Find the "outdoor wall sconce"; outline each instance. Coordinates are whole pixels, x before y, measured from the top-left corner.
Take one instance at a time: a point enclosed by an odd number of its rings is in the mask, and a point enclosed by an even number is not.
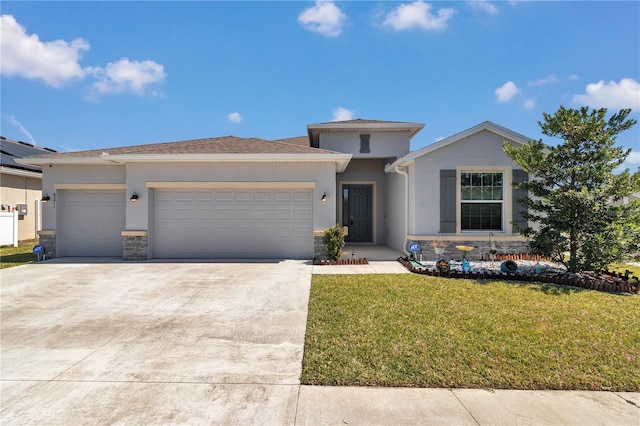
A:
[[[44,203],[46,203],[50,201],[51,197],[46,193],[42,196],[41,202]]]
[[[137,202],[139,198],[138,194],[134,191],[131,196],[130,199],[130,201],[134,203]]]
[[[325,194],[327,193],[324,193],[321,198],[321,199],[322,202],[326,202],[328,199],[327,195]]]

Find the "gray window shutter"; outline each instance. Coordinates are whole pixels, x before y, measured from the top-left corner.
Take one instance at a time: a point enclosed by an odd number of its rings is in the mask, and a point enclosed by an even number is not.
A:
[[[456,231],[457,212],[456,199],[456,170],[440,170],[440,233],[455,233]]]
[[[527,192],[514,187],[512,194],[512,223],[514,226],[513,233],[518,232],[518,229],[522,229],[526,228],[528,224],[526,220],[521,215],[528,210],[517,200],[527,198]],[[512,184],[517,184],[523,182],[528,181],[528,173],[523,170],[517,169],[513,169]]]

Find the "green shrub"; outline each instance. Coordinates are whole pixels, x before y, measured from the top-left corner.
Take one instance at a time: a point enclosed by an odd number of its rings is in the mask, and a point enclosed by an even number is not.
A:
[[[343,228],[337,224],[329,228],[325,232],[323,241],[326,246],[327,255],[330,260],[339,260],[341,256],[343,247],[345,243],[344,238],[345,238]]]

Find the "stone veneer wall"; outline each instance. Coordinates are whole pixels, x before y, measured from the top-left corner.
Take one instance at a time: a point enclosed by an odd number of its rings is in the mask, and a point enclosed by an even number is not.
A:
[[[462,253],[455,246],[471,246],[475,249],[467,254],[467,259],[472,260],[479,260],[489,253],[490,245],[490,241],[460,241],[450,242],[441,256],[436,255],[430,241],[418,241],[422,250],[422,259],[425,260],[452,259],[462,258]],[[495,245],[497,250],[497,254],[516,254],[529,253],[528,241],[495,241]],[[418,252],[415,257],[419,256]]]
[[[123,256],[123,260],[147,260],[148,255],[147,235],[143,236],[123,236],[122,239]]]
[[[39,237],[39,242],[45,249],[45,255],[47,259],[56,257],[56,235],[48,234],[42,235],[42,233]]]
[[[314,236],[314,259],[320,260],[324,260],[328,258],[327,257],[326,247],[323,241],[324,237],[322,236]]]

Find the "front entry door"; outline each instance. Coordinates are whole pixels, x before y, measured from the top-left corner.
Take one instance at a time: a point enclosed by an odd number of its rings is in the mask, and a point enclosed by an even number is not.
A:
[[[347,226],[349,230],[345,240],[348,242],[373,242],[372,234],[373,222],[373,216],[372,185],[349,184],[343,186],[343,224]]]

